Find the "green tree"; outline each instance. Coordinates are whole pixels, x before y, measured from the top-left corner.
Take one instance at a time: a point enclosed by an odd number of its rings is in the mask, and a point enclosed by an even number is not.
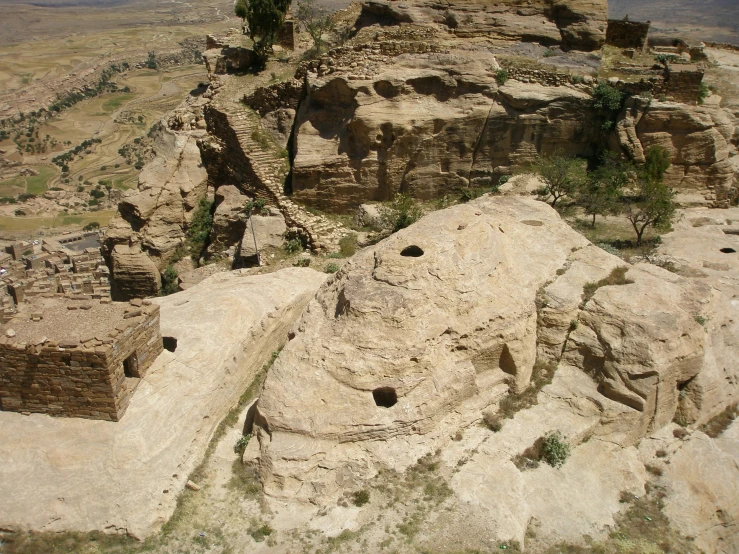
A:
[[[246,19],[249,25],[249,36],[254,42],[254,50],[260,63],[264,65],[275,41],[277,33],[284,23],[286,14],[292,0],[246,0]]]
[[[653,146],[648,148],[645,154],[645,158],[644,171],[648,177],[655,180],[662,181],[665,173],[671,165],[671,156],[669,152],[666,148],[659,146]]]
[[[333,30],[334,26],[330,11],[324,7],[317,4],[315,0],[299,0],[296,14],[296,18],[311,37],[313,41],[315,50],[320,50],[323,43],[323,35]]]
[[[236,16],[242,19],[242,30],[246,29],[245,28],[248,11],[247,4],[245,0],[237,0],[234,6],[234,12]]]
[[[593,171],[589,173],[587,179],[576,193],[576,202],[583,210],[585,214],[592,216],[591,227],[595,226],[596,216],[615,215],[621,211],[623,189],[629,182],[633,173],[633,167],[629,163],[621,161],[615,153],[608,151],[604,151],[601,157],[599,166]]]
[[[178,292],[179,288],[179,280],[178,273],[172,265],[168,265],[162,273],[162,287],[160,293],[163,296],[169,295]]]
[[[637,173],[637,186],[635,195],[628,199],[625,212],[637,236],[637,245],[641,244],[644,232],[649,227],[657,229],[665,229],[669,228],[676,209],[673,190],[663,183],[662,179],[665,172],[669,167],[669,154],[663,147],[652,147],[646,151],[646,163]]]
[[[543,155],[530,167],[544,181],[544,186],[538,191],[538,195],[544,199],[552,197],[551,206],[555,207],[560,198],[574,196],[587,180],[587,174],[585,161],[574,157],[555,154],[556,155]]]

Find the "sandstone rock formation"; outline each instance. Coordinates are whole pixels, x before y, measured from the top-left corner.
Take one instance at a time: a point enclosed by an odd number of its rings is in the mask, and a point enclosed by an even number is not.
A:
[[[164,128],[161,132],[156,144],[157,157],[146,165],[140,174],[138,190],[128,193],[119,205],[119,212],[111,222],[106,238],[106,244],[138,243],[151,256],[158,259],[164,259],[183,243],[187,226],[192,219],[195,208],[206,193],[207,174],[201,164],[200,152],[196,144],[197,137],[203,135],[205,131],[178,132]]]
[[[496,183],[499,177],[510,172],[512,164],[529,162],[540,152],[592,153],[592,139],[596,124],[586,87],[549,87],[510,80],[500,88],[496,83],[496,73],[499,67],[493,55],[486,51],[455,50],[447,54],[401,55],[369,81],[353,79],[351,74],[337,72],[310,80],[308,96],[299,109],[296,122],[295,157],[293,169],[293,193],[297,199],[326,210],[343,211],[369,200],[388,200],[396,191],[407,192],[419,198],[433,198],[469,186],[483,186]]]
[[[383,0],[371,0],[363,3],[361,13],[356,25],[359,28],[375,24],[385,25],[412,24],[437,26],[464,38],[491,37],[500,40],[535,42],[548,45],[561,44],[569,48],[591,51],[599,48],[604,44],[608,9],[606,0],[559,0],[554,2],[536,1],[516,1],[491,4],[473,0],[465,0],[442,4],[434,1],[402,2]]]
[[[257,422],[265,493],[272,496],[293,497],[322,503],[342,489],[357,485],[383,468],[402,469],[449,440],[449,431],[477,420],[483,410],[495,410],[501,399],[529,388],[534,367],[559,365],[553,384],[545,389],[563,414],[552,421],[576,443],[592,435],[626,447],[678,417],[688,417],[687,423],[704,421],[737,397],[735,309],[716,288],[648,264],[630,265],[598,249],[567,226],[547,204],[518,197],[487,197],[429,215],[414,225],[357,254],[324,287],[296,325],[266,384],[258,405]],[[719,381],[732,384],[721,392],[711,385]]]
[[[735,150],[731,142],[735,127],[727,112],[717,105],[703,106],[694,106],[673,102],[662,102],[641,97],[633,97],[628,100],[616,126],[619,146],[636,162],[643,162],[645,150],[652,146],[660,146],[670,151],[672,165],[666,173],[665,181],[681,195],[677,199],[684,205],[707,204],[725,208],[735,192],[735,170],[730,161],[731,151]]]
[[[329,73],[308,75],[308,92],[296,115],[292,189],[297,200],[329,211],[344,212],[364,202],[390,199],[395,192],[405,192],[424,199],[436,198],[470,186],[490,186],[539,155],[557,153],[592,157],[603,146],[602,115],[592,108],[592,85],[576,84],[553,86],[510,79],[501,87],[495,82],[499,64],[489,50],[471,47],[439,53],[401,54],[391,64],[381,63],[382,55],[370,56],[377,67],[359,75],[359,68],[345,67],[339,55]],[[630,98],[610,139],[611,148],[621,150],[637,163],[644,161],[644,151],[651,146],[665,146],[673,157],[666,181],[681,193],[681,202],[725,207],[735,191],[735,169],[729,161],[735,148],[730,142],[735,128],[726,111],[717,106],[694,106],[637,97]]]
[[[220,252],[238,243],[243,236],[246,225],[246,217],[243,210],[248,198],[233,185],[225,185],[218,188],[215,194],[215,211],[213,215],[213,222],[210,235],[210,243],[208,250],[211,254]]]
[[[161,285],[161,276],[157,267],[149,256],[148,256],[137,247],[130,247],[125,244],[119,244],[114,246],[110,255],[111,265],[111,297],[117,301],[121,301],[157,295]]]
[[[0,411],[0,463],[3,477],[0,481],[0,525],[2,529],[123,533],[142,538],[157,531],[175,510],[178,493],[185,487],[189,474],[200,462],[217,426],[274,351],[284,342],[287,331],[327,276],[305,268],[291,268],[267,275],[250,276],[243,272],[220,273],[179,294],[155,300],[161,307],[161,334],[176,339],[176,351],[162,353],[138,385],[124,417],[117,423],[14,413]]]

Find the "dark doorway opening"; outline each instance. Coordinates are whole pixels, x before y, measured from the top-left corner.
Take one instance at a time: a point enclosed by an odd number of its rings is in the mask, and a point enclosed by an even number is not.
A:
[[[137,357],[135,352],[123,361],[124,375],[128,378],[138,378],[140,377]]]
[[[728,248],[722,248],[719,250],[723,253],[735,253],[736,251],[735,249],[727,247]]]
[[[403,249],[400,253],[401,256],[408,257],[420,257],[424,255],[424,251],[420,247],[416,245],[412,245]]]
[[[175,352],[177,347],[177,338],[173,337],[163,337],[163,348],[168,351],[171,352]]]
[[[372,394],[375,402],[377,406],[382,407],[389,408],[397,403],[397,394],[394,388],[387,387],[383,387],[374,390]]]

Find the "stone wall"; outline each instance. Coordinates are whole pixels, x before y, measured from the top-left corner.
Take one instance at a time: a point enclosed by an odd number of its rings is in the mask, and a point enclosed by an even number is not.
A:
[[[294,50],[295,46],[295,22],[292,20],[286,20],[277,33],[276,43],[282,47]]]
[[[297,79],[278,83],[265,87],[259,87],[250,95],[244,96],[243,101],[244,103],[263,117],[268,113],[283,108],[287,108],[297,110],[299,104],[305,93],[304,82]]]
[[[694,104],[698,102],[703,78],[704,74],[704,70],[697,66],[693,65],[681,65],[669,65],[666,74],[666,78],[664,84],[664,88],[661,92],[677,101],[690,104]]]
[[[137,383],[162,350],[162,339],[159,327],[159,305],[143,305],[126,314],[123,321],[105,336],[94,336],[68,340],[52,341],[42,337],[25,341],[12,337],[0,337],[0,409],[7,411],[44,413],[48,415],[117,421],[122,417]],[[124,360],[134,357],[134,369],[124,370]],[[136,373],[129,378],[125,371]]]
[[[647,43],[650,26],[650,22],[634,22],[622,20],[610,20],[609,18],[606,35],[606,44],[622,48],[632,48],[641,51],[643,51]]]

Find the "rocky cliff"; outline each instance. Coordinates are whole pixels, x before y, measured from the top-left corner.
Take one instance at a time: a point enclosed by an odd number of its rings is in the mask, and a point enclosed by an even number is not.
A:
[[[735,171],[729,160],[735,149],[730,140],[736,129],[727,112],[718,106],[698,106],[633,96],[617,119],[616,131],[603,130],[606,116],[592,107],[594,86],[589,79],[559,80],[556,87],[549,83],[547,72],[536,72],[519,80],[500,78],[500,64],[488,48],[449,44],[440,51],[415,53],[406,41],[404,53],[389,57],[376,45],[361,51],[338,49],[324,60],[326,65],[307,75],[307,97],[298,110],[295,127],[292,191],[297,200],[325,210],[343,212],[363,202],[388,200],[398,191],[429,200],[471,186],[497,185],[498,179],[543,154],[561,153],[589,157],[607,145],[639,162],[643,162],[645,149],[656,144],[667,148],[673,156],[668,179],[685,203],[726,206],[735,190]]]
[[[401,470],[449,441],[449,436],[532,386],[532,374],[538,380],[544,368],[557,368],[552,386],[543,388],[561,413],[542,431],[562,430],[574,445],[591,436],[626,447],[676,419],[685,424],[701,424],[738,398],[736,358],[737,313],[724,294],[702,281],[685,278],[650,264],[631,265],[597,248],[567,226],[547,204],[518,197],[484,197],[478,201],[437,212],[355,256],[323,287],[291,332],[290,339],[267,380],[258,405],[257,422],[265,493],[271,496],[297,498],[322,503],[386,468]]]
[[[607,0],[561,0],[553,1],[509,0],[492,4],[486,2],[471,0],[444,2],[429,0],[413,2],[402,2],[383,0],[371,0],[362,4],[362,10],[356,26],[360,28],[377,24],[384,26],[407,24],[430,25],[463,38],[474,38],[481,37],[512,41],[536,42],[550,46],[560,44],[568,48],[591,51],[599,48],[604,44],[608,10]]]

